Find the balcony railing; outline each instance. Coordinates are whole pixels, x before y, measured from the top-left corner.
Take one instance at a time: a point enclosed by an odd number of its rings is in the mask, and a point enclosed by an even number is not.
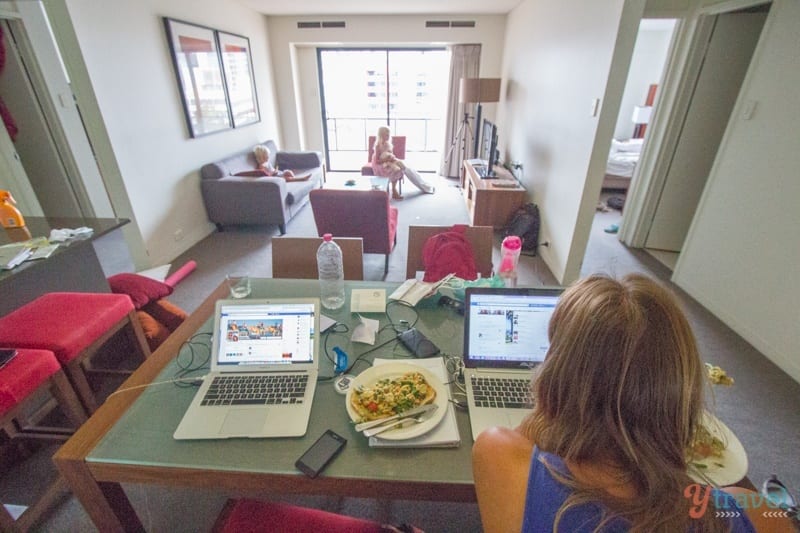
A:
[[[332,171],[359,171],[367,161],[368,145],[368,137],[375,134],[379,126],[387,124],[385,119],[362,117],[337,117],[327,119],[327,159],[328,169]],[[421,172],[438,172],[440,164],[444,133],[443,119],[413,118],[396,118],[388,121],[393,135],[406,136],[406,159],[411,167]]]

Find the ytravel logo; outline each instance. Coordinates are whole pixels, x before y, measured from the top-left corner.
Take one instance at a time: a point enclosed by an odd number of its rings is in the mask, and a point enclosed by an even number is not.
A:
[[[735,518],[742,515],[742,510],[749,509],[764,509],[763,516],[770,518],[787,517],[787,512],[781,509],[773,500],[758,493],[727,494],[721,491],[713,491],[712,487],[698,484],[691,484],[684,489],[683,495],[690,501],[689,516],[694,519],[702,518],[708,510],[709,504],[713,502],[715,516],[722,518]]]

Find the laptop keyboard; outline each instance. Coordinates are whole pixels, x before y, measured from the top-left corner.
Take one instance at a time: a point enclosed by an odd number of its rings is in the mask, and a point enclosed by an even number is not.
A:
[[[473,395],[476,406],[480,407],[513,408],[529,409],[534,405],[530,396],[530,379],[512,378],[496,378],[471,376]]]
[[[214,378],[201,403],[204,406],[245,405],[296,404],[303,403],[305,393],[308,381],[308,374],[298,375],[274,375],[218,376]]]

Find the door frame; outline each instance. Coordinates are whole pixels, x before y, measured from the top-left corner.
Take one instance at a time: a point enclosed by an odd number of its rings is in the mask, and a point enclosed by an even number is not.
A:
[[[709,40],[717,15],[773,2],[770,0],[732,0],[699,9],[696,17],[679,20],[676,26],[664,76],[662,93],[648,129],[648,135],[628,193],[624,214],[619,231],[619,240],[632,248],[644,248],[683,126],[683,122],[690,105],[694,86],[701,70]]]

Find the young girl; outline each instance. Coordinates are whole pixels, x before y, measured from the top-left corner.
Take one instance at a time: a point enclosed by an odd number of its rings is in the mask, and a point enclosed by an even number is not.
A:
[[[253,150],[259,169],[264,170],[268,176],[277,176],[287,178],[295,177],[293,171],[287,169],[280,171],[276,169],[269,163],[270,153],[269,149],[263,145],[256,145]]]
[[[518,429],[492,428],[479,435],[473,448],[473,472],[481,517],[485,532],[510,531],[642,531],[717,531],[754,532],[754,523],[767,520],[770,532],[783,525],[779,518],[765,519],[758,508],[743,513],[730,494],[745,489],[712,489],[698,484],[688,476],[687,449],[700,423],[706,374],[689,324],[671,293],[651,279],[633,273],[619,281],[600,275],[581,280],[565,291],[548,325],[550,345],[545,361],[537,369],[533,382],[534,409]],[[718,517],[716,505],[724,505],[729,512]]]
[[[391,132],[389,127],[385,126],[381,126],[377,129],[373,158],[371,162],[375,176],[389,177],[392,189],[392,198],[398,200],[403,198],[397,190],[397,182],[405,175],[417,187],[423,192],[431,194],[435,193],[435,188],[424,181],[418,173],[409,167],[401,160],[397,159],[393,152],[393,147],[391,141]]]

